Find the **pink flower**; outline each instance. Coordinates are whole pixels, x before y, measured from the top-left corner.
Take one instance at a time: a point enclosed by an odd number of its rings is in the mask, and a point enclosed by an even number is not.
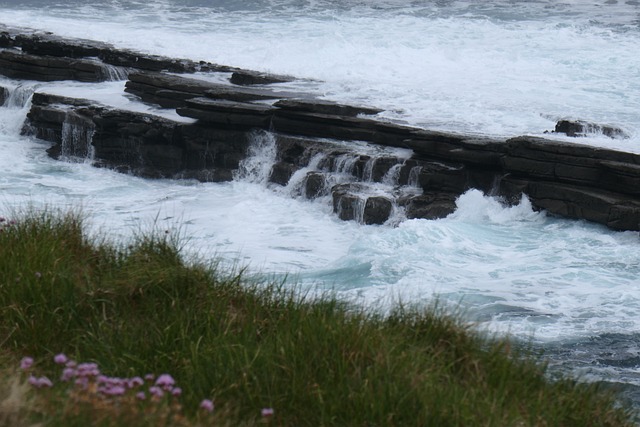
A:
[[[48,378],[45,376],[38,378],[37,378],[32,375],[28,379],[29,384],[37,388],[48,387],[52,387],[53,385],[52,381]]]
[[[76,376],[76,370],[73,368],[72,368],[69,367],[64,369],[61,376],[61,380],[66,382],[67,381],[71,380],[72,378]]]
[[[124,379],[115,377],[106,377],[105,382],[108,386],[119,386],[123,387],[126,385],[126,381]]]
[[[96,363],[82,363],[77,366],[77,375],[81,377],[88,377],[95,376],[93,377],[100,375],[100,372]]]
[[[116,396],[123,395],[126,391],[127,390],[123,387],[118,385],[113,385],[115,386],[107,386],[100,389],[101,392],[106,395],[111,396]]]
[[[155,375],[150,373],[144,376],[144,379],[148,381],[153,381],[155,379]]]
[[[144,380],[140,377],[135,377],[130,379],[129,379],[127,384],[129,388],[139,387],[140,386],[144,384]]]
[[[57,364],[66,364],[68,361],[68,359],[66,355],[62,353],[60,353],[54,356],[54,362]]]
[[[40,387],[52,387],[53,385],[52,381],[47,377],[45,376],[39,378],[39,383]]]
[[[269,417],[274,415],[274,411],[273,408],[263,408],[261,411],[262,418],[263,417]]]
[[[213,401],[208,399],[203,399],[205,400],[202,400],[199,407],[208,412],[212,412],[214,409],[214,405]]]
[[[182,393],[182,389],[180,387],[176,387],[171,390],[171,394],[174,396],[180,396]]]
[[[34,362],[33,358],[29,357],[23,357],[20,363],[20,369],[23,370],[27,370],[32,366]]]
[[[141,391],[141,392],[136,393],[136,398],[139,400],[144,400],[146,399],[146,395],[145,393]]]
[[[156,386],[153,386],[149,388],[149,393],[158,398],[162,398],[164,394],[164,392],[161,388]]]
[[[161,387],[166,391],[170,390],[173,386],[175,383],[175,381],[170,374],[161,374],[157,379],[155,383],[155,385]]]

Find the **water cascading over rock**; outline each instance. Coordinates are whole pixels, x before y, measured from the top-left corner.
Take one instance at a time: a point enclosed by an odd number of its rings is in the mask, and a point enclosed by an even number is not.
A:
[[[425,130],[374,119],[379,109],[333,103],[303,93],[275,90],[270,84],[290,81],[289,77],[275,76],[206,63],[147,55],[85,40],[69,40],[46,34],[10,29],[3,31],[0,49],[0,72],[11,78],[26,78],[39,81],[70,80],[89,82],[128,78],[125,91],[152,105],[171,109],[187,119],[181,121],[151,114],[127,111],[90,101],[56,96],[36,90],[24,130],[55,145],[48,152],[59,158],[93,158],[93,164],[152,178],[184,178],[218,182],[236,179],[255,179],[241,169],[247,166],[257,139],[271,140],[276,154],[252,167],[262,179],[291,195],[330,204],[340,218],[356,220],[366,224],[395,223],[389,218],[440,218],[454,211],[456,198],[470,188],[501,196],[506,200],[519,200],[520,193],[528,195],[534,207],[567,217],[591,220],[619,230],[640,230],[640,155],[526,136],[505,140]],[[0,92],[4,105],[27,102],[11,87]],[[195,76],[194,72],[219,73],[215,84]],[[167,72],[192,73],[189,78]],[[607,134],[606,128],[595,130]]]
[[[95,151],[92,143],[95,130],[95,125],[90,121],[70,111],[66,115],[65,119],[62,125],[61,135],[60,154],[61,159],[69,161],[89,161],[93,160]]]

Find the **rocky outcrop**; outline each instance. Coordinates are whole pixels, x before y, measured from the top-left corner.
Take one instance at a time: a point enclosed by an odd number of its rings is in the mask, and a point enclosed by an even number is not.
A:
[[[302,94],[282,91],[278,92],[266,88],[256,89],[235,86],[228,84],[214,83],[203,80],[170,74],[137,71],[130,73],[124,90],[139,97],[144,102],[167,108],[187,107],[186,101],[195,98],[204,97],[216,100],[223,100],[241,102],[273,100],[279,100],[285,98],[306,96]]]
[[[25,130],[53,143],[50,154],[55,157],[92,157],[95,164],[148,177],[168,177],[218,181],[231,180],[250,154],[257,132],[270,135],[275,153],[267,178],[272,186],[286,188],[296,197],[328,199],[339,218],[380,225],[395,217],[438,219],[453,212],[457,196],[473,188],[516,202],[524,192],[535,207],[565,217],[590,220],[618,230],[640,230],[640,155],[529,136],[502,140],[419,129],[375,119],[379,109],[333,103],[304,94],[277,90],[272,83],[289,82],[289,76],[273,76],[205,63],[144,55],[85,40],[70,41],[50,35],[0,30],[0,73],[11,77],[41,80],[74,79],[84,81],[107,80],[106,64],[116,65],[128,75],[125,91],[144,102],[171,109],[187,119],[181,121],[117,109],[90,101],[35,93]],[[574,122],[559,124],[555,131],[577,134],[594,131],[613,137],[623,137],[614,127],[580,128]],[[167,74],[161,70],[188,73],[196,71],[223,72],[210,78]],[[0,102],[8,93],[0,89]]]
[[[620,128],[614,126],[597,124],[579,120],[561,120],[557,122],[554,131],[556,133],[562,133],[568,136],[575,137],[581,137],[591,135],[598,135],[598,134],[607,136],[611,138],[629,138],[629,135]]]
[[[258,128],[265,129],[269,128],[274,107],[262,104],[246,103],[222,100],[217,100],[206,98],[194,98],[185,101],[186,107],[177,109],[178,114],[182,116],[198,119],[202,122],[215,126],[220,126],[225,128],[246,129]]]
[[[82,39],[65,38],[48,33],[19,28],[13,28],[0,24],[0,49],[4,48],[16,53],[20,52],[35,57],[64,58],[71,64],[73,59],[89,59],[107,69],[125,69],[117,72],[117,76],[111,75],[112,80],[116,77],[121,80],[126,79],[126,70],[165,71],[177,73],[213,72],[232,73],[232,83],[245,85],[292,81],[293,77],[273,75],[202,61],[195,61],[187,59],[178,59],[115,47],[111,44]],[[62,78],[50,78],[42,77],[44,73],[27,70],[28,74],[19,74],[16,69],[19,69],[22,58],[14,57],[5,58],[4,64],[0,64],[0,70],[5,67],[14,68],[13,75],[6,75],[13,78],[30,79],[42,81],[65,80],[78,80],[73,73],[68,73]],[[55,75],[62,74],[59,69]],[[61,68],[59,65],[52,68]]]
[[[74,80],[84,82],[97,82],[113,80],[118,76],[118,71],[108,67],[96,60],[37,56],[18,51],[6,50],[0,50],[0,73],[9,78],[30,80],[45,81]]]
[[[360,196],[367,191],[364,184],[359,183],[357,184],[343,184],[337,185],[332,188],[333,209],[341,220],[355,220],[364,224],[382,224],[386,222],[391,215],[393,208],[393,203],[388,197],[373,195],[364,197]]]
[[[8,98],[9,96],[9,90],[4,87],[0,86],[0,106],[2,106]]]
[[[412,219],[418,218],[429,219],[434,219],[443,218],[454,212],[456,208],[455,201],[457,197],[454,193],[440,192],[427,192],[422,195],[402,200],[401,206],[405,208],[407,218]]]
[[[151,115],[115,109],[88,101],[35,93],[32,102],[32,108],[28,115],[28,126],[25,131],[34,133],[37,137],[55,143],[48,153],[54,157],[87,157],[90,152],[97,166],[108,167],[146,177],[181,177],[194,178],[203,181],[229,181],[245,155],[249,139],[245,132],[237,132],[181,123]]]
[[[318,99],[309,100],[301,99],[283,99],[280,96],[280,100],[274,103],[274,106],[284,110],[304,112],[346,117],[354,117],[360,115],[374,115],[382,112],[383,110],[369,107],[346,105]]]
[[[534,206],[565,217],[584,219],[604,224],[613,229],[628,230],[640,230],[640,155],[531,137],[519,137],[507,141],[508,152],[503,158],[503,169],[509,175],[502,184],[504,193],[513,194],[525,193],[530,197]]]
[[[296,79],[291,76],[287,76],[271,74],[247,70],[235,70],[232,74],[230,81],[231,83],[244,86],[253,85],[257,85],[292,82]]]

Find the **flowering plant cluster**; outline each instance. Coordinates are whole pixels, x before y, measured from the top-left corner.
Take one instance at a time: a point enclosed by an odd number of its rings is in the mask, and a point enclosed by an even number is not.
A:
[[[3,231],[11,226],[16,224],[16,221],[14,220],[7,220],[6,218],[2,217],[0,217],[0,232],[4,232]]]
[[[24,357],[20,363],[20,368],[27,376],[27,382],[36,389],[62,388],[66,391],[64,404],[58,406],[58,413],[62,408],[63,416],[75,416],[88,409],[95,417],[102,419],[109,417],[117,423],[135,424],[135,419],[142,416],[154,424],[185,426],[190,425],[183,414],[182,407],[177,398],[183,393],[171,375],[165,373],[160,375],[148,374],[143,377],[120,378],[104,375],[96,363],[79,363],[62,354],[56,354],[53,361],[63,369],[57,382],[47,377],[34,375],[34,358]],[[214,409],[213,402],[209,399],[204,399],[200,406],[205,416],[212,413]]]
[[[192,426],[183,415],[182,407],[177,399],[182,393],[182,388],[177,386],[173,377],[166,373],[159,375],[147,374],[143,377],[137,376],[129,378],[111,377],[103,374],[96,363],[78,363],[61,353],[54,356],[54,362],[62,368],[58,384],[46,376],[37,376],[34,372],[34,358],[24,357],[20,363],[20,370],[28,375],[27,381],[34,389],[65,388],[66,404],[62,406],[66,415],[76,415],[84,408],[93,412],[102,413],[104,417],[116,416],[119,421],[129,420],[134,421],[136,417],[143,415],[148,419],[152,417],[163,425]],[[212,399],[203,399],[199,404],[200,418],[212,416],[215,407]],[[273,408],[262,408],[261,417],[266,420],[274,415]]]

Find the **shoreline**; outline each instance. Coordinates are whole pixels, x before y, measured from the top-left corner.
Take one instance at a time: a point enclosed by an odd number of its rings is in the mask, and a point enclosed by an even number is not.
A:
[[[331,103],[304,93],[278,90],[278,83],[294,80],[291,76],[277,76],[215,64],[143,54],[88,40],[68,39],[49,34],[0,26],[0,73],[12,79],[100,81],[127,80],[125,92],[144,103],[175,112],[195,123],[171,120],[148,114],[126,111],[84,100],[36,92],[24,131],[54,144],[48,151],[52,157],[69,156],[85,157],[91,152],[96,165],[151,178],[186,178],[209,182],[231,181],[258,130],[269,133],[274,140],[277,153],[268,181],[286,187],[294,175],[303,173],[302,194],[308,199],[330,194],[337,217],[367,224],[385,224],[394,208],[405,209],[407,218],[442,218],[455,210],[455,199],[469,189],[477,189],[515,204],[525,193],[534,207],[562,217],[592,221],[616,230],[640,231],[640,155],[564,141],[528,136],[501,139],[437,132],[375,120],[380,109]],[[332,145],[331,141],[361,141],[378,146],[411,150],[410,156],[383,155],[377,156]],[[192,78],[195,71],[223,76],[229,83],[215,83]],[[345,182],[337,182],[334,175],[340,173],[352,176]],[[374,191],[383,183],[389,190]],[[399,196],[392,192],[400,187]]]

